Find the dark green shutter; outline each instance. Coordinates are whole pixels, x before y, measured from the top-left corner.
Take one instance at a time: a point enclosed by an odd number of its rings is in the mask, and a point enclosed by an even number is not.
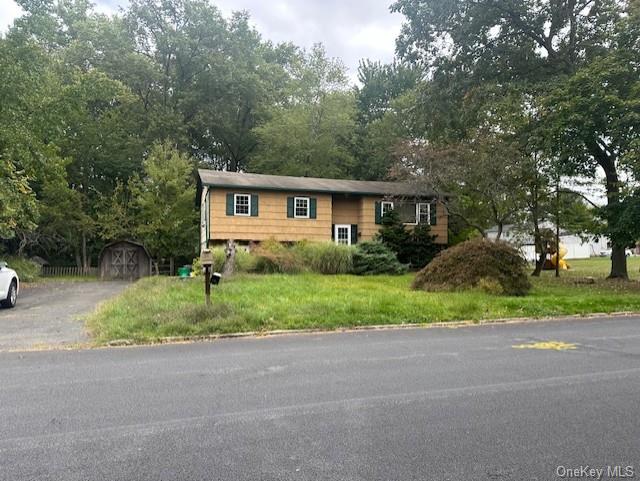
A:
[[[289,218],[293,218],[294,216],[294,197],[287,197],[287,217]]]
[[[234,214],[234,194],[232,193],[227,193],[226,196],[226,215],[229,216],[233,216]]]
[[[375,224],[381,224],[382,222],[382,205],[380,201],[376,201],[375,204]]]
[[[316,219],[317,215],[317,199],[315,198],[310,198],[309,201],[309,217],[312,219]]]
[[[353,245],[357,243],[358,237],[358,225],[356,224],[352,224],[351,227],[351,244]]]
[[[334,240],[335,240],[335,224],[332,224],[331,229],[331,239]]]
[[[251,198],[251,216],[256,217],[258,216],[259,210],[259,202],[258,195],[252,193]]]
[[[437,219],[437,201],[433,201],[430,205],[430,225],[436,225]]]

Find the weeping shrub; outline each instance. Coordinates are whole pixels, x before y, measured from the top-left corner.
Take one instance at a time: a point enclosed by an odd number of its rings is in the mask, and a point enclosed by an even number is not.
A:
[[[362,242],[357,245],[353,255],[353,273],[359,275],[392,274],[401,274],[407,271],[407,266],[400,263],[397,258],[395,253],[385,245],[379,242]]]
[[[526,295],[532,287],[527,274],[527,264],[516,249],[505,242],[488,240],[480,238],[463,242],[441,252],[423,269],[416,276],[412,285],[415,289],[421,289],[429,291],[448,290],[457,290],[475,288],[494,294],[502,294],[520,296]]]

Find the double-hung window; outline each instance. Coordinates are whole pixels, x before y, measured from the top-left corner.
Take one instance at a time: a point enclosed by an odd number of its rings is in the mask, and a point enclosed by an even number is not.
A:
[[[389,201],[383,201],[381,204],[381,215],[383,216],[389,212],[394,209],[394,203]]]
[[[422,224],[430,224],[430,213],[431,205],[428,203],[417,203],[417,223]]]
[[[294,202],[294,218],[310,218],[309,211],[309,197],[295,197]]]
[[[250,216],[251,212],[251,196],[248,194],[234,194],[234,215],[241,216]]]

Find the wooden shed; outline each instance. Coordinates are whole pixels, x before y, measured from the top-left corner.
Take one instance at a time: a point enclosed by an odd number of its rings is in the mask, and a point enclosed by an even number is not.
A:
[[[132,280],[151,275],[151,257],[148,251],[143,244],[128,240],[121,240],[106,244],[101,251],[99,257],[99,267],[100,277],[104,279],[119,279]]]

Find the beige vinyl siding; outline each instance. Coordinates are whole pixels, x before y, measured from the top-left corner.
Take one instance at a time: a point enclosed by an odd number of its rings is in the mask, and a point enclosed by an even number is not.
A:
[[[360,234],[359,241],[371,241],[381,226],[375,223],[375,202],[382,200],[382,197],[365,196],[360,199],[360,217],[358,223],[358,229]]]
[[[360,241],[372,240],[381,226],[375,223],[375,202],[384,200],[383,197],[366,196],[361,198],[361,204],[360,219],[358,223],[358,229],[361,235],[359,238]],[[436,225],[431,227],[432,234],[436,236],[436,242],[446,244],[448,240],[448,228],[446,210],[444,205],[439,202],[437,206],[437,214]],[[409,229],[414,226],[408,226]]]
[[[358,224],[360,217],[360,198],[351,196],[342,196],[337,194],[333,196],[333,209],[332,207],[333,224]]]
[[[357,224],[359,233],[358,242],[372,240],[381,226],[375,223],[375,202],[384,200],[382,196],[353,196],[292,192],[218,189],[211,186],[209,207],[210,215],[210,240],[215,241],[231,239],[242,241],[259,241],[272,238],[279,241],[296,241],[300,240],[321,241],[330,241],[332,224]],[[259,198],[259,217],[243,216],[226,216],[226,193],[238,193],[257,194]],[[287,218],[287,197],[312,197],[317,199],[317,214],[315,219]],[[439,203],[437,213],[437,224],[432,227],[432,233],[437,236],[436,243],[447,243],[447,218],[445,206]]]
[[[272,238],[279,241],[295,241],[304,239],[314,241],[326,241],[331,239],[332,209],[332,196],[328,194],[311,194],[294,192],[236,190],[229,190],[210,188],[210,240],[223,240],[232,239],[240,241],[259,241]],[[259,198],[259,212],[257,217],[245,216],[226,216],[226,193],[238,193],[257,194]],[[287,197],[312,197],[317,199],[316,219],[287,218]]]
[[[448,217],[446,211],[446,207],[440,202],[438,202],[437,207],[436,225],[432,226],[431,229],[432,234],[436,236],[436,242],[442,244],[446,244],[448,241]]]

